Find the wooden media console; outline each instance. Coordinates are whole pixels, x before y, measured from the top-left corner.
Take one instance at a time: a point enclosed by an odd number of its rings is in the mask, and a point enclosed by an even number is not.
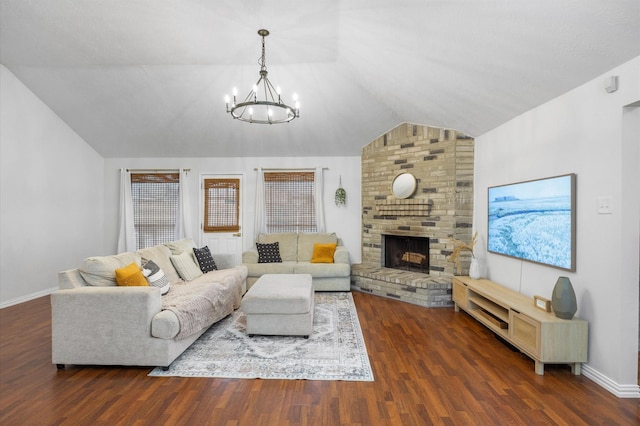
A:
[[[486,279],[473,279],[469,277],[453,277],[452,295],[456,312],[462,309],[491,330],[497,335],[517,348],[535,361],[535,372],[539,375],[544,375],[544,363],[557,364],[566,363],[571,365],[573,374],[580,375],[582,363],[587,361],[588,321],[576,318],[569,320],[558,318],[553,314],[537,308],[532,297],[528,297]]]

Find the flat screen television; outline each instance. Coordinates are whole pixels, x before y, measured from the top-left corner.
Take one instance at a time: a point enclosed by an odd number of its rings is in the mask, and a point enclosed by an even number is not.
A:
[[[495,253],[575,272],[576,262],[576,174],[567,174],[558,176],[492,187],[488,187],[488,233],[487,244],[489,252]]]

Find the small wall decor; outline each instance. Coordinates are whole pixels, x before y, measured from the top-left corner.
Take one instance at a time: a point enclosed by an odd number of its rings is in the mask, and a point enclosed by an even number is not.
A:
[[[342,186],[341,177],[340,175],[339,182],[339,186],[335,193],[335,204],[338,206],[342,206],[346,205],[346,192],[344,188]]]
[[[410,173],[401,173],[395,177],[392,183],[391,187],[391,191],[393,195],[397,198],[401,199],[405,199],[411,196],[415,191],[417,186],[417,182],[415,177]]]

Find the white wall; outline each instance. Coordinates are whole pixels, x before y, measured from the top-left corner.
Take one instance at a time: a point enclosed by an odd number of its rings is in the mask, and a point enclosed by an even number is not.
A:
[[[202,175],[213,174],[243,174],[243,187],[241,191],[244,205],[243,224],[243,249],[251,248],[254,243],[254,213],[257,167],[270,168],[313,168],[317,166],[329,167],[324,172],[324,195],[326,228],[328,232],[335,232],[349,251],[352,263],[361,263],[361,158],[357,157],[291,157],[283,158],[275,157],[259,158],[255,157],[213,158],[148,158],[144,159],[134,158],[105,158],[105,239],[104,252],[115,252],[117,247],[118,221],[119,174],[121,168],[159,169],[166,168],[188,168],[192,170],[188,173],[192,211],[193,237],[197,242],[201,213],[199,209],[201,193],[199,184]],[[338,188],[340,175],[347,194],[347,206],[337,207],[334,201],[335,190]]]
[[[0,65],[0,168],[1,172],[0,191],[1,212],[0,281],[0,308],[49,293],[58,287],[57,271],[77,267],[79,259],[102,252],[103,243],[103,160],[86,142],[71,129],[5,67]]]
[[[557,276],[569,276],[578,297],[578,316],[589,321],[589,343],[588,362],[583,373],[619,396],[640,397],[637,383],[638,327],[639,318],[638,303],[640,220],[640,174],[638,146],[640,140],[637,108],[623,108],[640,100],[640,56],[600,77],[514,119],[476,138],[474,227],[483,238],[485,277],[530,296],[536,294],[550,298]],[[560,174],[577,173],[577,268],[575,274],[486,252],[487,218],[487,187]],[[597,214],[596,203],[599,196],[611,196],[613,200],[613,214]],[[605,79],[611,75],[619,75],[620,89],[611,95],[604,90]]]

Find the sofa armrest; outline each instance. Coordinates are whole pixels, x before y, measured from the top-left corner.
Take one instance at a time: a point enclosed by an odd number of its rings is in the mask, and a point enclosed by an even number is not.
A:
[[[54,364],[76,363],[81,364],[113,364],[123,358],[123,354],[134,354],[140,347],[143,340],[151,338],[151,325],[153,317],[161,311],[162,305],[160,289],[155,287],[84,287],[72,289],[60,290],[51,294],[52,314],[52,359]]]
[[[84,280],[79,271],[79,269],[72,269],[59,272],[58,275],[59,289],[69,289],[86,287],[88,284]]]
[[[340,263],[349,264],[349,253],[346,247],[344,246],[337,246],[334,255],[334,263]]]
[[[257,264],[258,262],[259,255],[258,254],[257,249],[254,249],[243,252],[242,257],[242,262],[244,263],[253,264]]]

